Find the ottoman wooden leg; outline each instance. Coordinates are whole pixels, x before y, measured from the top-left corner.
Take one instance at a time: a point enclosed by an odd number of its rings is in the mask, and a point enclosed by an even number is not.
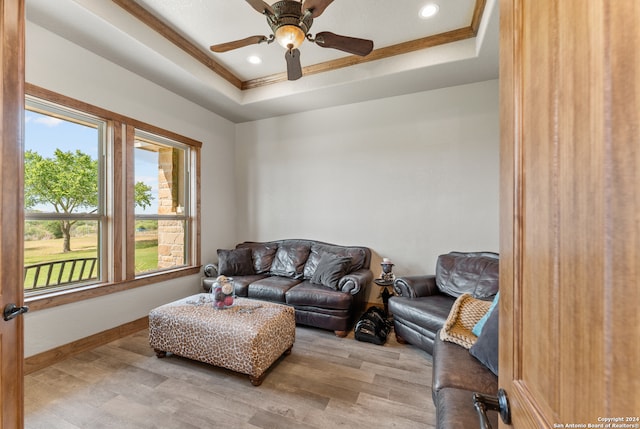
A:
[[[166,357],[167,352],[157,349],[154,348],[155,353],[158,358],[162,358]]]
[[[285,349],[285,352],[283,354],[283,356],[287,356],[291,354],[292,350],[292,347],[294,346],[289,347],[286,351]]]
[[[250,375],[249,378],[250,381],[253,386],[260,386],[264,380],[265,376],[265,373],[264,373],[257,377],[253,376]]]
[[[345,338],[348,334],[348,331],[345,331],[337,330],[335,331],[334,332],[337,337]]]

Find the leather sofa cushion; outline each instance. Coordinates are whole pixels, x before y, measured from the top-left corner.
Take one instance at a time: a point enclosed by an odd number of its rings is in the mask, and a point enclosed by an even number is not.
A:
[[[455,301],[452,297],[444,295],[437,295],[418,299],[413,299],[405,297],[391,297],[388,302],[389,310],[395,319],[405,321],[423,328],[434,333],[443,326]]]
[[[352,303],[352,295],[347,293],[341,292],[326,286],[311,283],[310,281],[305,281],[286,291],[286,303],[290,305],[297,306],[317,307],[331,309],[344,310],[348,310]]]
[[[451,388],[447,388],[439,391],[436,399],[436,415],[437,419],[436,428],[443,429],[480,428],[479,419],[473,404],[473,391]],[[488,411],[487,416],[493,428],[498,428],[498,413],[494,411]],[[493,394],[497,394],[497,390]]]
[[[236,296],[243,297],[248,297],[248,288],[249,284],[259,280],[267,277],[267,274],[255,274],[257,275],[241,276],[233,276],[233,283]]]
[[[364,249],[357,247],[346,247],[321,243],[313,242],[310,248],[310,252],[304,268],[304,279],[311,279],[315,271],[322,256],[327,253],[337,256],[349,256],[351,259],[350,267],[348,272],[356,271],[363,268],[367,259],[367,255]]]
[[[317,267],[311,279],[312,283],[329,287],[337,291],[340,279],[349,272],[351,264],[351,258],[347,256],[336,256],[325,252],[321,257]]]
[[[246,275],[250,275],[255,274],[255,272],[252,260],[252,253],[251,249],[245,248],[231,250],[221,249],[217,249],[218,261],[218,271],[219,275],[229,276]]]
[[[278,249],[278,242],[272,242],[260,243],[256,242],[247,242],[236,245],[236,248],[247,248],[251,249],[255,274],[269,273],[276,253]]]
[[[489,252],[472,252],[468,253],[452,252],[448,254],[439,256],[436,267],[436,283],[440,291],[453,297],[457,297],[465,293],[469,293],[475,298],[489,300],[499,291],[499,258],[497,254]]]
[[[236,296],[243,297],[247,297],[248,293],[248,285],[251,283],[264,278],[268,276],[264,274],[259,275],[241,276],[233,276],[233,283]],[[203,279],[203,287],[206,292],[211,292],[211,287],[216,281],[216,277],[211,277]]]
[[[460,389],[492,395],[496,395],[498,390],[498,378],[486,367],[470,354],[468,350],[456,344],[444,341],[436,336],[434,344],[433,359],[433,365],[432,388],[435,395],[440,389],[451,388]]]
[[[310,252],[310,246],[306,242],[294,240],[282,242],[278,248],[270,270],[271,275],[281,276],[298,279],[302,279],[303,275],[304,267]]]
[[[275,302],[286,303],[285,296],[287,291],[302,281],[285,277],[273,276],[269,276],[249,284],[248,289],[248,297],[250,298],[270,301]]]

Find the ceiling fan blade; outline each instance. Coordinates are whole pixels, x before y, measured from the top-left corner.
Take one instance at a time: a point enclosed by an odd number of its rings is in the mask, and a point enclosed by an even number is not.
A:
[[[243,47],[254,44],[257,44],[268,40],[267,36],[257,35],[256,36],[252,36],[242,39],[230,42],[223,43],[221,44],[213,45],[209,48],[214,52],[219,53],[225,52]]]
[[[302,71],[300,59],[300,53],[298,49],[294,49],[292,50],[287,50],[285,54],[285,58],[287,63],[287,74],[288,80],[296,80],[302,77]]]
[[[255,10],[262,14],[273,15],[274,15],[274,12],[271,6],[267,3],[262,0],[246,0]]]
[[[373,49],[373,41],[365,39],[356,38],[345,36],[335,34],[331,32],[321,32],[316,34],[315,39],[316,44],[324,48],[331,48],[341,50],[355,55],[364,56],[368,55]]]

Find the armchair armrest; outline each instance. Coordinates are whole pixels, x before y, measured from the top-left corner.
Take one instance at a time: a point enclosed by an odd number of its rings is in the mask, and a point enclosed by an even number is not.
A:
[[[355,271],[344,276],[340,279],[338,286],[339,290],[355,295],[361,290],[365,290],[367,285],[371,282],[373,278],[373,274],[371,270],[363,268],[359,270]]]
[[[435,281],[435,275],[421,275],[419,276],[408,276],[396,278],[393,285],[394,290],[397,296],[401,296],[405,297],[414,298],[435,295],[440,293]]]

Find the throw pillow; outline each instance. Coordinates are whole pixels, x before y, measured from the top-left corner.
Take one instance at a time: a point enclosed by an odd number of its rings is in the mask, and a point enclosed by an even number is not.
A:
[[[468,349],[476,342],[477,338],[472,332],[473,327],[487,312],[492,303],[474,298],[469,294],[464,294],[457,298],[440,333],[440,338],[445,341],[453,342],[467,349]]]
[[[470,349],[470,354],[480,361],[482,363],[497,376],[498,375],[499,333],[499,308],[496,306],[491,312],[475,344]]]
[[[253,275],[255,273],[251,256],[251,249],[244,248],[229,250],[219,249],[217,250],[218,258],[218,271],[219,275],[231,276],[248,275]]]
[[[321,257],[311,279],[311,283],[320,284],[337,290],[339,281],[347,273],[351,266],[351,257],[347,256],[342,257],[326,253],[321,256]]]
[[[487,312],[478,322],[474,327],[472,331],[474,335],[478,336],[479,337],[483,327],[492,311],[496,306],[498,302],[499,298],[499,291],[494,298],[493,302],[492,302],[491,306]]]
[[[281,243],[276,253],[270,271],[270,275],[287,277],[297,279],[303,278],[303,272],[305,263],[309,255],[310,250],[309,245],[303,242],[293,241]]]

